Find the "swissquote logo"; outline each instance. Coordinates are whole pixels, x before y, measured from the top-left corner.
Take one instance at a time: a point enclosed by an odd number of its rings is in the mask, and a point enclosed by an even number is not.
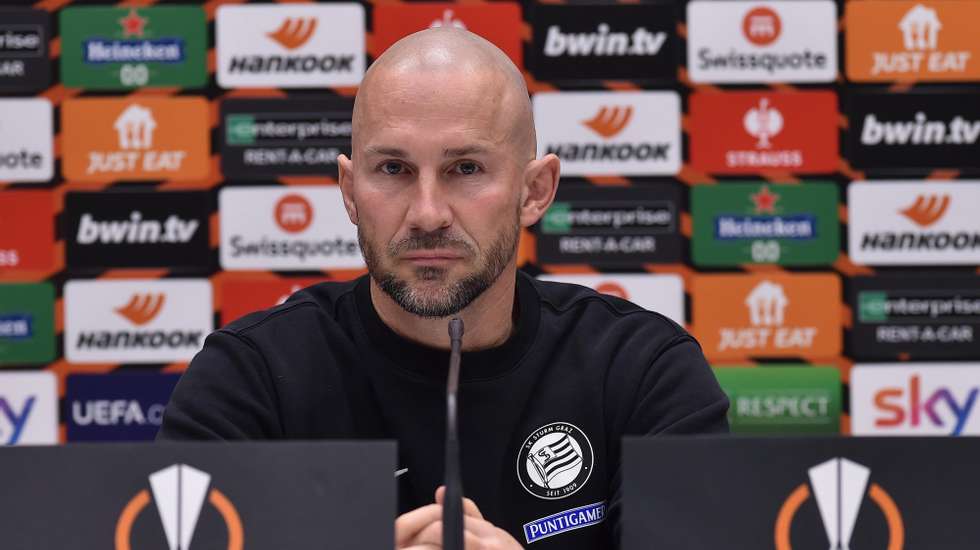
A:
[[[534,112],[538,125],[538,149],[546,153],[555,153],[562,159],[564,172],[568,175],[595,175],[614,174],[635,175],[674,174],[680,169],[680,101],[676,92],[560,92],[535,94],[533,100]]]
[[[973,2],[940,1],[927,2],[909,1],[887,2],[873,1],[866,5],[846,7],[848,77],[857,81],[918,80],[954,81],[975,79],[980,73],[980,67],[976,58],[980,50],[975,41],[970,21],[975,21],[980,14],[980,7]]]
[[[218,8],[216,19],[217,79],[220,86],[228,88],[258,86],[297,87],[351,86],[359,83],[365,68],[364,8],[357,3],[339,3],[327,5],[251,5],[239,6],[223,5]]]
[[[574,425],[564,422],[555,422],[540,427],[529,435],[521,447],[517,461],[517,472],[519,481],[524,489],[538,498],[549,500],[561,499],[572,495],[587,483],[594,467],[594,458],[592,446],[586,434]]]
[[[794,172],[830,172],[836,170],[838,159],[837,99],[833,92],[816,91],[763,93],[739,91],[722,93],[712,92],[697,92],[691,96],[692,131],[691,136],[691,161],[698,168],[717,173],[753,173],[762,170],[782,170]]]
[[[140,525],[137,521],[153,502],[158,513],[168,547],[175,550],[193,550],[191,544],[205,504],[212,506],[225,525],[227,532],[227,550],[240,550],[244,547],[245,535],[241,518],[232,501],[216,487],[212,486],[212,478],[210,474],[185,464],[175,464],[148,475],[149,489],[141,489],[125,505],[121,511],[115,527],[115,550],[131,550],[132,531]]]
[[[814,499],[831,549],[849,550],[852,537],[857,528],[863,502],[867,497],[877,508],[886,523],[888,538],[879,548],[891,550],[900,550],[904,549],[905,535],[904,523],[899,507],[885,489],[875,482],[868,483],[872,473],[869,468],[843,457],[836,457],[808,469],[809,484],[803,482],[793,490],[781,506],[775,523],[774,536],[776,550],[792,550],[791,529],[794,520],[800,512],[807,513],[807,509],[803,507],[810,499]],[[875,521],[865,516],[864,521]]]
[[[975,214],[975,205],[980,203],[980,182],[962,181],[943,183],[933,183],[876,181],[852,183],[848,189],[849,225],[849,254],[854,261],[871,265],[932,264],[961,264],[972,265],[980,263],[980,223]]]
[[[344,208],[339,186],[292,186],[288,188],[276,187],[226,188],[219,193],[221,236],[220,255],[222,267],[226,269],[266,269],[289,270],[329,269],[358,269],[364,266],[357,238],[356,227],[350,221]]]
[[[203,179],[209,171],[210,154],[207,102],[201,98],[178,97],[174,98],[148,98],[130,99],[86,98],[66,101],[62,107],[62,126],[65,145],[65,172],[67,178],[83,181],[109,181],[123,179]]]
[[[9,445],[19,445],[58,444],[58,404],[57,383],[52,372],[0,372],[0,446]]]
[[[826,0],[746,2],[733,2],[713,0],[694,0],[687,5],[688,45],[688,69],[693,82],[745,83],[764,82],[832,82],[836,77],[837,66],[836,29],[836,4]]]
[[[5,99],[0,99],[0,181],[41,182],[50,180],[53,175],[52,104],[45,98]]]
[[[73,280],[65,285],[66,318],[65,341],[65,353],[70,361],[82,363],[101,362],[121,362],[144,363],[188,361],[203,345],[204,339],[213,329],[211,310],[211,286],[207,280],[153,280],[87,281]]]
[[[695,279],[693,317],[695,333],[711,359],[739,358],[753,356],[796,357],[801,355],[825,357],[834,356],[840,349],[840,310],[827,304],[840,302],[840,282],[834,275],[776,275],[768,276],[744,275],[703,275]]]
[[[624,274],[590,275],[563,274],[559,275],[540,275],[538,278],[544,281],[553,281],[580,285],[589,287],[600,293],[628,300],[645,309],[659,313],[680,324],[684,324],[684,291],[682,277],[672,274]]]

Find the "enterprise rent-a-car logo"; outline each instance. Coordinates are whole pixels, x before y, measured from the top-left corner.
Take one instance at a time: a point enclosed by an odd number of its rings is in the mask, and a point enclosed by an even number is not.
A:
[[[673,175],[679,171],[681,160],[680,115],[680,98],[676,92],[668,91],[644,92],[549,92],[534,94],[533,109],[537,127],[538,152],[553,153],[561,157],[563,174],[571,176],[583,175]]]
[[[292,186],[286,187],[223,188],[219,195],[221,236],[220,253],[221,267],[230,270],[270,269],[279,270],[357,269],[364,267],[357,238],[356,227],[350,222],[343,204],[340,188],[336,186]]]
[[[756,2],[739,2],[708,0],[695,0],[687,5],[688,44],[688,68],[692,81],[702,83],[805,82],[833,82],[837,73],[837,24],[835,3],[829,0],[804,0]]]

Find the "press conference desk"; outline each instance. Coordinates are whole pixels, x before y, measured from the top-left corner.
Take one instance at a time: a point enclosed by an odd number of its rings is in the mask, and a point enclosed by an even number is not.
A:
[[[0,548],[89,549],[188,548],[192,537],[196,548],[297,549],[301,548],[378,549],[391,548],[396,504],[395,486],[396,448],[393,442],[323,442],[268,443],[106,444],[0,449]],[[977,496],[980,490],[980,439],[683,437],[624,440],[622,549],[692,550],[745,549],[963,550],[980,548]]]

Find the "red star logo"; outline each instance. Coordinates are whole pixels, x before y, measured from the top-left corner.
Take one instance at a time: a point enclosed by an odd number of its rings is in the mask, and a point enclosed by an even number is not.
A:
[[[135,9],[132,9],[127,16],[118,20],[123,30],[123,36],[126,37],[133,36],[142,37],[143,36],[144,28],[148,22],[148,19],[138,15]]]
[[[772,193],[767,186],[763,186],[758,192],[750,195],[750,197],[754,204],[756,213],[760,213],[764,212],[775,213],[774,208],[776,202],[780,199],[779,195]]]

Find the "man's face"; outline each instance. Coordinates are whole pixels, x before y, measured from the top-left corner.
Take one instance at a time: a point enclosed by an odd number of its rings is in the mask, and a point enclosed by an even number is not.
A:
[[[504,99],[487,92],[487,84],[477,75],[468,81],[439,82],[438,76],[404,77],[394,86],[379,86],[370,94],[354,139],[352,199],[356,208],[359,239],[370,272],[379,286],[405,310],[424,317],[445,317],[459,312],[491,285],[514,258],[520,230],[519,211],[523,170],[529,158],[516,143],[513,126],[499,110]]]

